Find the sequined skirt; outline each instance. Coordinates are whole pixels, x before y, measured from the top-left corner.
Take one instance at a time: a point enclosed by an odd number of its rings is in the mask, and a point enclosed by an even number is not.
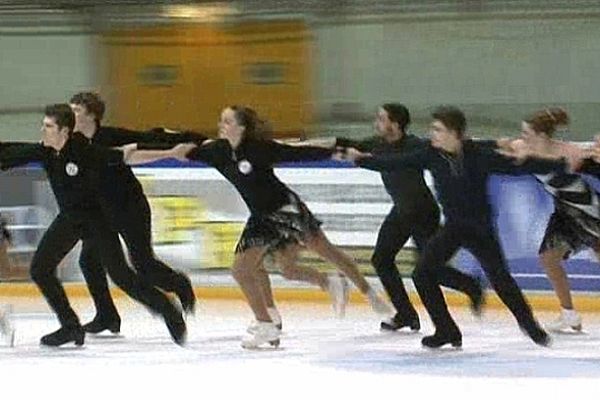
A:
[[[590,248],[596,251],[600,250],[600,220],[595,218],[576,208],[567,206],[558,206],[549,221],[539,252],[541,253],[547,250],[556,249],[566,249],[565,259],[571,255],[580,251],[586,248]]]
[[[239,253],[253,247],[267,247],[269,253],[285,247],[291,244],[302,244],[305,237],[309,234],[318,232],[322,222],[315,217],[297,195],[290,193],[290,203],[276,211],[268,214],[258,215],[251,215],[247,222],[245,227],[237,244],[235,252]]]

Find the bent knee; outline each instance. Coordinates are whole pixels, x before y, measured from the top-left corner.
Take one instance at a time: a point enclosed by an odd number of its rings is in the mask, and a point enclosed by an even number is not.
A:
[[[49,271],[43,264],[33,263],[30,269],[30,276],[32,280],[36,283],[38,283],[44,280],[52,274]]]
[[[298,272],[297,268],[288,265],[286,266],[282,265],[281,268],[281,272],[283,277],[288,280],[293,280],[299,276],[299,272]]]
[[[567,252],[559,250],[551,250],[543,252],[539,256],[540,262],[544,268],[549,269],[553,269],[562,268],[562,262]]]
[[[376,252],[371,256],[371,263],[377,271],[384,270],[390,267],[390,266],[395,268],[395,257],[391,253],[385,252]]]

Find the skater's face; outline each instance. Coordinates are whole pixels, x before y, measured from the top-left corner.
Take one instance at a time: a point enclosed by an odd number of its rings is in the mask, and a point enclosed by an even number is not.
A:
[[[95,116],[87,110],[84,104],[77,104],[71,103],[70,105],[75,115],[76,121],[74,131],[83,131],[84,127],[91,126],[95,126]]]
[[[452,153],[458,149],[460,145],[460,140],[457,134],[454,130],[448,129],[442,122],[438,120],[434,120],[430,125],[430,129],[431,143],[433,147]]]
[[[69,135],[69,131],[67,127],[59,128],[54,118],[45,116],[43,120],[41,128],[42,137],[42,141],[43,145],[49,147],[53,148],[58,151],[62,149],[67,140]]]
[[[398,129],[398,123],[392,122],[389,118],[388,112],[384,109],[380,107],[377,112],[374,123],[374,127],[377,132],[380,136],[386,136],[397,131]]]
[[[232,142],[238,142],[241,140],[245,127],[240,125],[237,120],[235,113],[235,111],[230,108],[225,108],[221,114],[220,120],[218,124],[218,130],[219,138],[226,139]]]

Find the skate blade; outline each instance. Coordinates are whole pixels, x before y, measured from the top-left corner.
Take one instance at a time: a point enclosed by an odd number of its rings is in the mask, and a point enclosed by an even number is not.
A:
[[[281,343],[280,339],[275,339],[277,340],[270,341],[266,343],[262,343],[259,345],[241,343],[241,347],[247,350],[260,351],[272,351],[280,349],[280,345]]]
[[[396,329],[380,328],[380,332],[383,334],[389,335],[408,336],[418,335],[422,333],[418,330],[406,329],[404,329],[408,327],[403,327],[405,328]]]
[[[126,339],[125,335],[124,335],[120,333],[116,334],[110,333],[95,333],[97,334],[90,333],[86,333],[86,339],[100,340],[104,341],[105,340],[113,340]]]
[[[438,347],[433,347],[427,346],[422,344],[422,347],[428,350],[434,351],[449,352],[462,351],[462,341],[458,342],[454,342],[446,343]]]
[[[583,327],[579,327],[579,329],[577,329],[573,327],[564,329],[556,330],[548,330],[552,333],[557,335],[566,336],[572,336],[587,335],[588,333],[581,328]]]
[[[422,346],[422,348],[428,351],[435,352],[445,353],[460,352],[463,350],[462,346],[449,346],[445,345],[440,347],[434,348],[426,346]]]
[[[71,342],[60,346],[51,346],[40,344],[39,345],[40,348],[51,352],[59,352],[63,351],[67,352],[76,351],[82,351],[86,349],[85,344],[79,345],[76,344]]]

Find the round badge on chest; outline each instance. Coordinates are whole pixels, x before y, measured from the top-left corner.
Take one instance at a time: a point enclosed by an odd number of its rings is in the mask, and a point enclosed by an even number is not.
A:
[[[238,162],[238,169],[242,174],[247,175],[252,172],[253,166],[252,168],[252,164],[247,160],[245,159]]]
[[[65,167],[65,172],[66,170],[67,175],[71,176],[75,176],[77,175],[79,171],[78,167],[75,163],[71,162],[68,162]]]

